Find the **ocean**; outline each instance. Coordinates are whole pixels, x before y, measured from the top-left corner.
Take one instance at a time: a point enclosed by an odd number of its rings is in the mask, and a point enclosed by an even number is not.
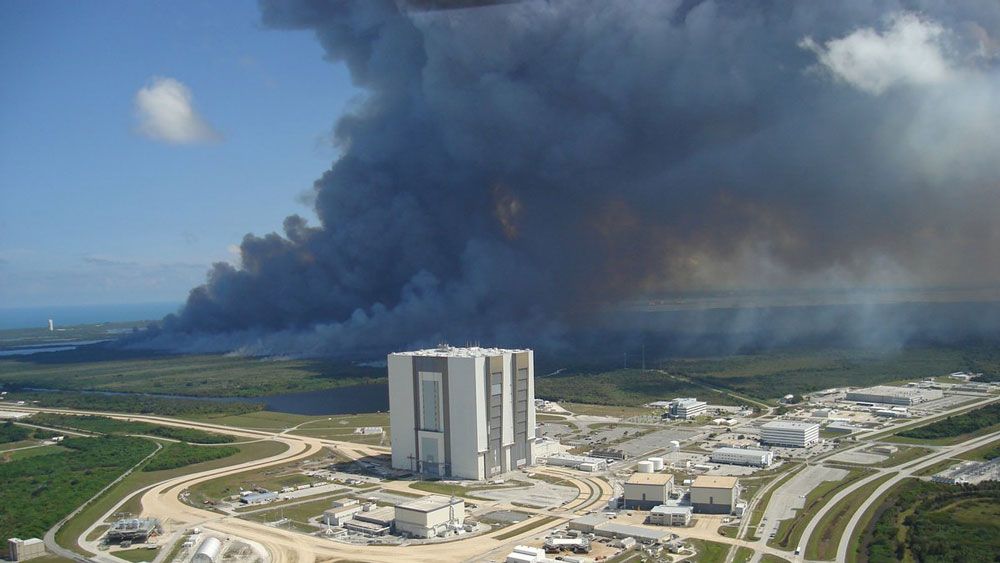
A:
[[[101,305],[55,306],[0,308],[0,329],[47,328],[48,319],[52,319],[56,326],[63,326],[109,322],[120,322],[159,319],[170,313],[176,312],[182,304],[174,302]]]

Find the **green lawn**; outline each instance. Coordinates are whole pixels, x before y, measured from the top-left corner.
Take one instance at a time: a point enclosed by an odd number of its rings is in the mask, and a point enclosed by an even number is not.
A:
[[[738,547],[734,556],[733,563],[747,563],[752,557],[754,552],[751,548],[745,547]]]
[[[983,446],[958,455],[959,458],[969,460],[986,461],[1000,457],[1000,438]]]
[[[139,547],[131,549],[115,551],[112,555],[135,563],[152,562],[159,552],[158,548]]]
[[[806,557],[812,559],[831,560],[835,558],[838,545],[847,524],[862,503],[866,501],[879,486],[897,474],[895,473],[888,473],[857,489],[831,508],[818,523],[806,547]]]
[[[689,539],[688,542],[697,550],[698,554],[695,560],[699,563],[724,563],[730,550],[730,545],[705,540],[695,539]]]
[[[511,529],[495,536],[492,537],[497,540],[505,540],[514,537],[531,530],[542,527],[559,519],[556,517],[548,516],[540,519],[531,521],[526,524]]]

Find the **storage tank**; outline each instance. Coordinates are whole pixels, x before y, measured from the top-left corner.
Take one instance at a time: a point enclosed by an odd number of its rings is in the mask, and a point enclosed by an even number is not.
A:
[[[663,458],[659,457],[651,457],[647,460],[653,464],[653,471],[660,471],[664,469],[664,462]]]
[[[647,460],[648,461],[641,461],[637,464],[639,473],[653,473],[653,468],[654,466],[652,462]]]
[[[219,539],[214,537],[209,537],[202,542],[192,559],[192,563],[216,563],[219,558],[219,554],[221,550],[221,543]]]
[[[671,452],[678,452],[680,449],[680,445],[679,441],[674,440],[669,442]]]

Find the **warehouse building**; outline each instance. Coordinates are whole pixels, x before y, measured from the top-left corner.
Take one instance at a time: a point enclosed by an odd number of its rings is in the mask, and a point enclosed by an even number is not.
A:
[[[670,401],[668,408],[669,417],[683,419],[691,419],[703,414],[707,411],[707,403],[699,401],[695,398],[677,398]]]
[[[535,436],[535,412],[532,351],[473,347],[458,348],[444,345],[438,348],[390,354],[387,358],[392,439],[392,467],[437,476],[483,480],[533,463],[532,447]]]
[[[357,512],[354,517],[343,524],[343,528],[361,534],[371,536],[381,536],[389,534],[393,525],[395,516],[395,511],[394,507],[388,506],[373,510]]]
[[[623,506],[627,509],[640,509],[647,510],[667,502],[673,486],[673,475],[661,473],[633,473],[624,484]]]
[[[671,505],[664,504],[653,507],[650,512],[648,519],[649,523],[654,525],[671,526],[675,527],[688,526],[691,520],[693,511],[691,506]]]
[[[460,529],[464,523],[465,511],[464,499],[456,497],[448,497],[441,495],[431,495],[400,504],[395,507],[395,524],[397,533],[410,535],[422,538],[430,538],[442,535],[450,529]]]
[[[607,463],[607,459],[588,456],[583,456],[565,453],[560,453],[551,455],[545,459],[548,465],[571,467],[583,471],[591,472],[598,471],[604,471],[608,469]]]
[[[710,514],[729,514],[733,512],[738,499],[738,481],[736,477],[722,476],[711,476],[703,475],[695,478],[690,488],[690,502],[693,508],[694,512]]]
[[[729,447],[722,447],[715,450],[711,453],[710,460],[715,463],[761,467],[766,467],[770,466],[773,460],[773,452],[767,450],[753,449],[748,449]]]
[[[18,538],[9,538],[8,543],[8,549],[10,561],[16,562],[23,561],[45,555],[45,546],[43,541],[37,538],[22,540]]]
[[[222,545],[220,540],[215,537],[208,537],[202,542],[191,560],[192,563],[218,563]]]
[[[815,423],[779,420],[766,423],[761,426],[761,443],[770,445],[794,447],[807,447],[819,441],[819,425]]]
[[[352,519],[354,515],[362,511],[362,506],[355,504],[351,506],[339,507],[324,512],[322,519],[323,523],[329,526],[342,526],[348,521]]]
[[[906,406],[942,398],[944,392],[938,389],[885,386],[876,386],[872,387],[847,391],[846,397],[847,401],[902,405]]]

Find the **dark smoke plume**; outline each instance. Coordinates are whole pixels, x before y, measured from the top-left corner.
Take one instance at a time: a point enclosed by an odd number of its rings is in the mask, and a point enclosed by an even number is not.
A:
[[[618,304],[677,292],[816,289],[841,292],[861,313],[808,311],[786,327],[789,334],[844,326],[862,340],[871,334],[905,338],[912,315],[880,315],[855,288],[995,287],[1000,279],[1000,71],[1000,2],[946,0],[801,2],[686,1],[534,1],[467,7],[474,2],[308,1],[274,0],[260,4],[266,27],[313,31],[331,62],[345,64],[366,100],[334,128],[342,155],[315,184],[317,226],[291,215],[280,234],[244,237],[240,268],[218,263],[177,316],[168,317],[147,345],[197,350],[241,350],[247,353],[350,354],[451,339],[536,345],[562,341]],[[768,314],[731,312],[713,321],[685,312],[668,329],[696,334],[767,332]]]

